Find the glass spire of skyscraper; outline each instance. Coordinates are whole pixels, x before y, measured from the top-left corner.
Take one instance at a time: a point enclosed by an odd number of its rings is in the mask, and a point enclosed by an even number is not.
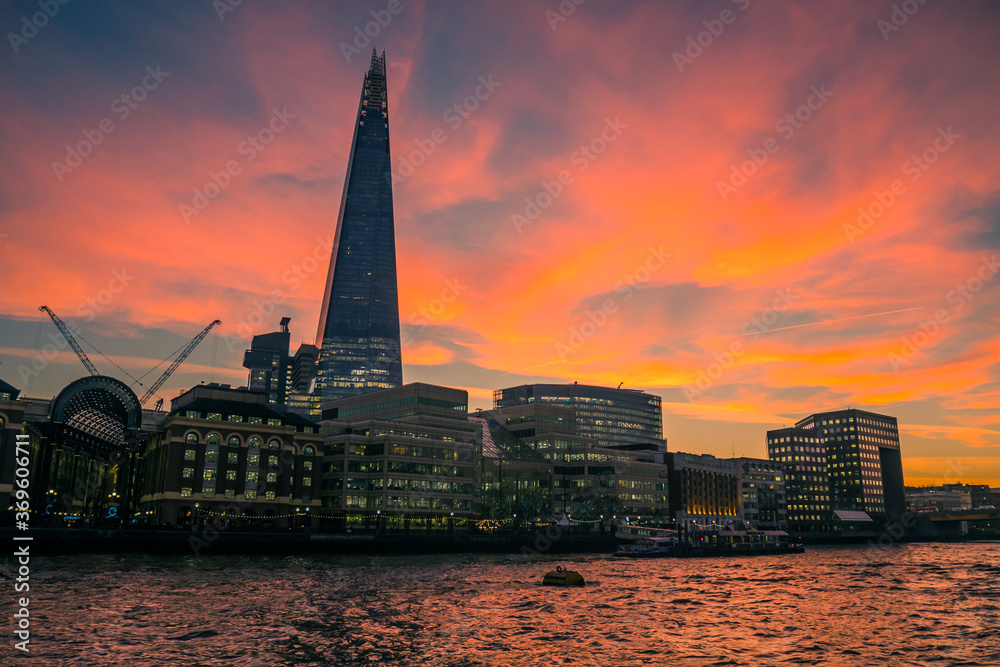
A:
[[[317,336],[320,351],[315,392],[325,401],[401,385],[402,380],[393,212],[385,56],[373,51],[370,69],[365,76],[339,213]]]

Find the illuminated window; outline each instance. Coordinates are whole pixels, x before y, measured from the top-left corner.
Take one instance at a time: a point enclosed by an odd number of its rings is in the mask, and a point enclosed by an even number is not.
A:
[[[227,499],[231,499],[235,498],[235,491],[232,489],[227,489],[225,492],[225,498]]]
[[[189,478],[193,477],[194,471],[195,470],[191,467],[185,467],[187,468],[183,468],[182,475],[183,478]]]
[[[184,459],[186,461],[194,461],[196,458],[196,450],[192,449],[186,449]]]
[[[233,435],[228,440],[228,445],[231,447],[238,447],[242,444],[239,436]]]
[[[187,498],[192,497],[192,487],[182,487],[181,489],[180,496],[183,498]]]
[[[310,460],[308,460],[303,462],[303,469],[306,471],[311,471],[313,468],[313,462]]]
[[[226,473],[226,479],[232,481],[236,480],[236,471],[234,470],[228,470]]]
[[[234,465],[238,463],[239,454],[236,452],[230,452],[228,455],[227,460],[229,464]]]
[[[303,478],[302,479],[302,486],[309,487],[310,487],[312,481],[311,477],[305,477]]]
[[[195,433],[188,433],[185,439],[187,443],[192,444],[198,442],[198,435]]]
[[[267,491],[266,494],[266,500],[275,500],[275,492],[273,491]]]

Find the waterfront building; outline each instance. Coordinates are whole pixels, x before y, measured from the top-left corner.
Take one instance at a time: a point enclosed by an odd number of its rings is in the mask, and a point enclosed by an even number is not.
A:
[[[581,521],[595,521],[621,516],[654,518],[661,522],[669,520],[668,475],[660,442],[637,443],[615,447],[603,446],[597,438],[583,434],[576,409],[548,401],[521,402],[481,413],[506,429],[551,466],[551,512],[557,515],[566,514]]]
[[[373,52],[370,68],[365,76],[335,233],[316,341],[320,348],[315,389],[323,402],[367,392],[399,386],[402,382],[401,347],[399,324],[385,55]]]
[[[270,404],[267,393],[212,383],[193,387],[175,398],[158,431],[151,434],[141,462],[141,477],[137,516],[140,523],[151,525],[193,525],[223,516],[237,528],[280,528],[317,525],[316,511],[320,508],[321,465],[323,440],[318,424],[300,416],[278,410]]]
[[[740,505],[739,518],[748,522],[755,528],[763,530],[783,530],[788,527],[786,487],[784,465],[770,460],[741,457],[733,460],[737,463],[740,476]]]
[[[718,459],[711,455],[699,455],[679,452],[665,455],[669,474],[669,486],[670,512],[678,525],[724,525],[738,519],[741,506],[740,483],[742,468],[736,459]]]
[[[516,436],[489,412],[478,411],[468,417],[469,422],[480,428],[482,446],[476,492],[479,503],[479,516],[483,519],[497,522],[501,525],[519,526],[539,517],[551,518],[553,511],[553,464],[545,456]]]
[[[784,467],[788,527],[794,531],[817,531],[828,530],[832,522],[830,480],[824,438],[814,430],[792,427],[767,431],[768,459]]]
[[[899,519],[906,510],[897,418],[857,409],[848,409],[811,415],[796,423],[797,428],[811,431],[815,437],[823,442],[829,467],[830,491],[832,510],[864,511],[878,524]]]
[[[462,526],[477,515],[476,476],[481,454],[481,425],[468,421],[468,393],[462,390],[421,383],[414,383],[323,403],[322,409],[325,438],[322,479],[322,496],[326,528],[336,530],[358,526],[408,530],[420,528],[428,530],[451,529],[457,520]]]
[[[73,381],[51,399],[22,397],[0,400],[0,443],[4,447],[0,459],[0,501],[7,510],[8,525],[13,524],[14,512],[12,498],[15,469],[14,453],[18,443],[28,449],[28,488],[32,525],[59,526],[66,522],[77,521],[82,525],[115,525],[133,515],[136,501],[138,468],[148,435],[156,429],[162,412],[142,409],[138,398],[128,385],[110,376],[92,375]]]
[[[919,513],[950,512],[970,510],[974,507],[970,492],[952,487],[936,486],[930,487],[905,487],[905,498],[908,511]]]
[[[494,409],[500,409],[535,403],[548,404],[571,408],[574,412],[577,434],[596,439],[600,447],[636,447],[666,452],[666,446],[663,436],[661,397],[638,390],[575,384],[543,384],[523,385],[494,391]],[[524,429],[538,428],[540,424],[533,426],[525,426]]]

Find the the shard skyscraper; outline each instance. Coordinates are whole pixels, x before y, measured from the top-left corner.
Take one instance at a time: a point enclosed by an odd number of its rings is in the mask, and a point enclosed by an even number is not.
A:
[[[401,354],[395,250],[385,56],[373,52],[370,69],[365,76],[339,213],[316,342],[320,346],[315,393],[324,401],[402,385]]]

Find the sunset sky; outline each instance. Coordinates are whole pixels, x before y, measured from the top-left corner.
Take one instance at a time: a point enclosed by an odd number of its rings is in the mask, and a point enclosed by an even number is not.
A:
[[[572,382],[637,388],[663,396],[664,430],[671,451],[766,457],[765,432],[819,411],[856,406],[899,418],[906,484],[1000,482],[1000,40],[1000,4],[986,2],[765,3],[761,0],[705,2],[408,2],[199,2],[67,3],[47,18],[37,2],[11,1],[0,6],[0,278],[0,377],[31,396],[50,397],[86,371],[68,347],[31,369],[33,355],[59,335],[38,306],[45,303],[136,378],[173,353],[214,318],[223,322],[158,393],[167,400],[201,380],[245,384],[242,354],[253,334],[275,330],[280,316],[291,316],[292,343],[313,342],[361,87],[373,45],[387,56],[404,379],[467,388],[472,407],[491,407],[492,390],[530,382]],[[95,351],[89,356],[102,372],[132,381]]]

